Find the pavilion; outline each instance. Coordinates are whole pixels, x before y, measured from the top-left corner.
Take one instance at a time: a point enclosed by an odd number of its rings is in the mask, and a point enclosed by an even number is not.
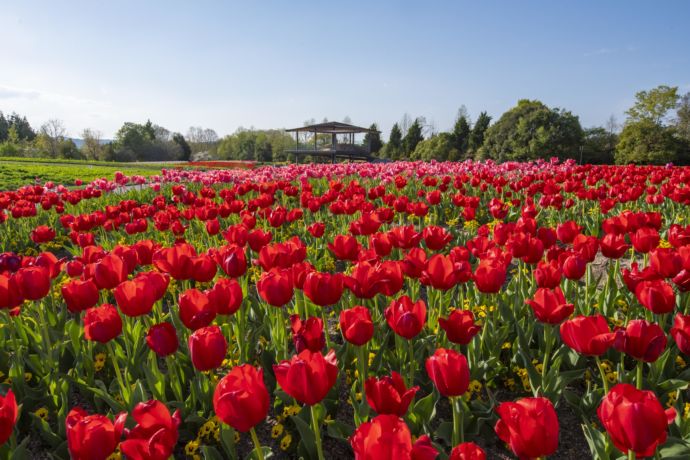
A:
[[[295,134],[295,147],[286,152],[296,154],[298,162],[301,156],[323,157],[329,159],[334,163],[339,159],[370,161],[372,160],[370,141],[366,145],[361,141],[356,141],[356,135],[363,133],[378,133],[379,131],[340,122],[327,122],[285,130]]]

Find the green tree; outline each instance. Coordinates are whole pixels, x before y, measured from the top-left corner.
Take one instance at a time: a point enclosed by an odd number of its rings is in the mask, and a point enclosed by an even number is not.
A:
[[[567,111],[555,108],[551,109],[539,101],[520,100],[517,106],[504,113],[498,121],[486,130],[484,143],[478,155],[483,158],[490,158],[500,161],[523,161],[544,158],[557,157],[562,159],[575,158],[579,155],[579,148],[582,142],[583,134],[578,117]]]
[[[612,164],[614,161],[614,154],[618,136],[602,127],[594,127],[585,129],[582,149],[581,154],[581,159],[582,163],[593,164]]]
[[[415,150],[411,155],[411,159],[427,161],[433,160],[444,161],[455,161],[461,158],[461,154],[455,147],[454,141],[452,133],[441,132],[437,135],[418,143]]]
[[[187,142],[184,137],[181,133],[175,133],[172,137],[172,141],[178,145],[182,151],[182,155],[181,160],[186,161],[191,161],[191,155],[192,151],[190,146]]]
[[[628,122],[648,121],[659,125],[663,123],[669,111],[675,108],[678,102],[678,87],[670,87],[666,85],[661,85],[648,91],[641,91],[635,94],[636,102],[626,113],[628,116]]]
[[[15,113],[11,113],[13,114],[8,118],[10,126],[14,126],[20,139],[22,140],[33,141],[36,137],[36,133],[31,126],[25,116],[21,116]]]
[[[690,92],[682,96],[678,105],[677,114],[676,125],[676,129],[679,136],[688,141],[690,141]]]
[[[395,160],[399,159],[402,149],[402,132],[398,124],[399,123],[395,123],[392,128],[389,136],[389,140],[385,147],[383,151],[384,155],[383,156],[390,159]]]
[[[365,134],[363,142],[365,146],[370,146],[370,150],[372,154],[376,154],[382,149],[383,145],[378,128],[377,123],[372,123],[369,128],[373,132],[368,132]]]
[[[5,117],[2,111],[0,111],[0,142],[3,142],[7,140],[10,126],[9,122]]]
[[[458,153],[459,157],[463,157],[467,152],[469,145],[469,140],[471,129],[468,121],[466,115],[461,115],[456,121],[453,129],[450,135],[450,139],[452,146]],[[447,159],[447,157],[443,159]]]
[[[667,127],[648,119],[638,121],[626,123],[620,135],[615,154],[615,161],[619,164],[665,164],[671,162],[687,163],[682,154],[684,145],[675,135],[673,128]]]
[[[402,150],[406,155],[410,155],[416,148],[419,143],[424,140],[422,133],[422,127],[418,117],[417,117],[411,125],[410,125],[406,134],[402,141]]]
[[[468,147],[470,153],[475,154],[480,149],[484,142],[485,133],[489,126],[491,121],[491,118],[485,111],[480,113],[473,127],[469,137]]]

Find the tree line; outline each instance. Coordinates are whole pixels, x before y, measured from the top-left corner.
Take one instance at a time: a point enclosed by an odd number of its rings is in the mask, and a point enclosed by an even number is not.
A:
[[[596,164],[663,164],[667,163],[690,164],[690,93],[679,95],[678,87],[662,86],[636,93],[635,102],[626,112],[626,118],[621,127],[613,116],[602,126],[583,128],[578,117],[566,109],[549,107],[538,100],[521,100],[494,122],[486,112],[481,112],[473,121],[464,105],[459,109],[451,130],[446,132],[440,131],[424,117],[413,118],[406,114],[393,126],[385,143],[375,123],[371,125],[372,132],[364,136],[363,145],[370,145],[374,157],[391,160],[460,161],[467,159],[506,161],[521,161],[555,157]],[[290,162],[296,159],[287,152],[295,146],[295,139],[280,129],[262,130],[241,128],[220,139],[214,130],[191,126],[185,136],[148,121],[144,124],[125,122],[112,140],[104,140],[98,131],[86,129],[82,132],[79,146],[68,136],[61,120],[52,119],[35,131],[25,117],[15,113],[5,115],[0,110],[0,156],[17,156],[104,160],[111,161],[156,161],[200,159],[223,159],[268,162]],[[304,125],[314,124],[316,120],[310,119]],[[351,123],[347,116],[343,121]]]

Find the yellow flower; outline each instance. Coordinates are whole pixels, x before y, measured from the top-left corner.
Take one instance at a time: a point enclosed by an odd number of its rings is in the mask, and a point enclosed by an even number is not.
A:
[[[24,376],[25,382],[29,382],[32,379],[33,375],[31,372],[25,372]]]
[[[683,413],[683,419],[688,419],[690,416],[690,403],[685,403]]]
[[[114,452],[109,456],[105,459],[108,460],[121,460],[122,458],[121,452],[117,451],[115,452]]]
[[[34,414],[43,420],[46,421],[48,420],[49,412],[47,408],[43,407],[41,407],[34,412]]]
[[[290,447],[292,440],[292,436],[288,433],[281,439],[280,446],[281,450],[285,451],[286,450]]]
[[[284,430],[284,426],[282,424],[278,423],[279,424],[274,425],[271,432],[271,436],[274,440],[275,439],[281,436]]]
[[[512,344],[509,342],[504,342],[502,345],[502,349],[510,349],[512,348]]]
[[[618,375],[617,372],[613,371],[615,372],[606,373],[606,378],[609,383],[616,383],[618,379]]]
[[[194,440],[190,441],[185,445],[185,451],[186,455],[191,456],[193,456],[198,452],[199,448],[200,442],[199,438]]]
[[[685,368],[687,365],[684,359],[679,355],[676,358],[676,365],[677,365],[682,368]]]
[[[482,384],[477,380],[472,380],[470,383],[469,387],[471,391],[476,392],[480,392],[482,388]]]

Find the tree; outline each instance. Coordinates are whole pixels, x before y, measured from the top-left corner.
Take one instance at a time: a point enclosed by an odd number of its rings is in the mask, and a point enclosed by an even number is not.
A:
[[[42,134],[47,142],[48,152],[50,157],[55,158],[59,156],[58,148],[62,140],[64,140],[66,134],[66,130],[61,120],[57,119],[51,119],[42,125],[40,130]]]
[[[219,140],[217,133],[212,129],[204,128],[196,126],[198,127],[190,127],[187,132],[186,139],[190,146],[193,153],[197,153],[211,150]]]
[[[614,160],[615,147],[617,142],[617,135],[602,127],[592,127],[584,130],[584,136],[581,154],[581,162],[589,164],[612,164]]]
[[[479,153],[481,157],[494,159],[498,161],[523,161],[544,158],[557,157],[561,159],[576,158],[579,154],[579,149],[582,142],[583,134],[578,117],[567,111],[557,108],[551,109],[539,101],[520,100],[517,106],[504,113],[498,121],[486,130],[484,143]]]
[[[166,129],[150,122],[150,119],[145,125],[129,122],[124,123],[115,135],[114,156],[115,161],[155,161],[178,160],[183,156],[183,150],[181,146],[170,138],[170,132]]]
[[[488,128],[490,124],[491,118],[486,112],[481,112],[478,117],[473,127],[469,137],[468,148],[470,153],[475,154],[480,149],[484,142],[485,133]]]
[[[666,85],[661,85],[648,91],[641,91],[635,94],[636,99],[635,104],[625,113],[629,116],[627,122],[648,121],[659,125],[663,123],[669,111],[675,108],[678,102],[678,87],[670,87]]]
[[[450,141],[452,145],[452,148],[456,150],[459,157],[465,156],[469,145],[469,138],[471,131],[467,116],[463,114],[456,121],[453,129],[450,135],[451,136]]]
[[[180,147],[182,151],[182,155],[181,160],[186,161],[190,161],[192,152],[191,148],[185,139],[183,135],[179,133],[175,133],[172,137],[172,141]]]
[[[418,143],[415,150],[411,155],[411,159],[427,161],[433,160],[444,161],[457,161],[461,155],[454,145],[453,134],[451,133],[442,132],[432,138],[424,140]]]
[[[665,164],[671,162],[685,162],[680,154],[683,149],[682,143],[674,134],[673,128],[666,127],[649,119],[626,123],[620,135],[615,154],[615,161],[619,164]]]
[[[374,123],[368,128],[372,131],[365,134],[363,142],[365,146],[370,146],[370,151],[373,155],[379,152],[383,146],[377,124]]]
[[[389,140],[385,147],[383,152],[385,158],[389,158],[393,160],[399,159],[402,149],[402,132],[398,124],[399,123],[395,123],[392,128],[389,136]]]
[[[417,146],[424,138],[422,134],[422,126],[418,117],[410,126],[404,138],[402,143],[403,147],[403,152],[408,155],[415,151]]]
[[[690,141],[690,92],[682,96],[678,105],[676,123],[676,129],[679,136],[688,141]]]
[[[81,136],[83,140],[82,150],[84,155],[87,159],[102,159],[103,156],[102,151],[101,139],[102,135],[100,131],[94,130],[88,128],[83,130]]]
[[[36,137],[36,133],[31,126],[25,116],[20,116],[16,113],[12,113],[12,114],[8,119],[10,126],[14,126],[20,140],[33,141]]]
[[[10,126],[9,122],[5,117],[2,111],[0,111],[0,142],[3,142],[7,140]]]

